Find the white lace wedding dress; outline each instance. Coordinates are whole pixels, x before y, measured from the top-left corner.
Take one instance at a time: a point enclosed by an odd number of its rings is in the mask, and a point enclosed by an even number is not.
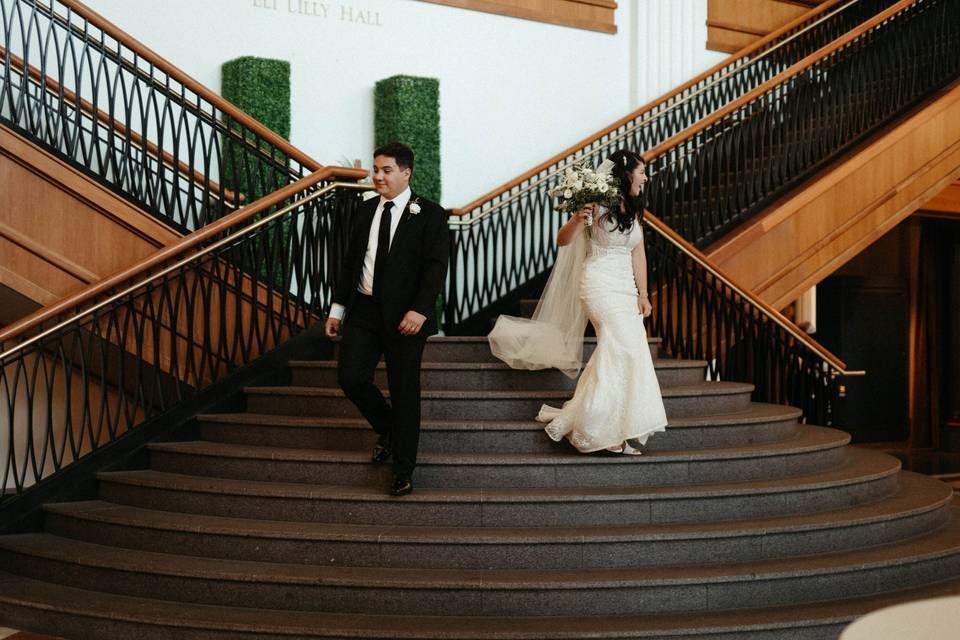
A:
[[[545,429],[550,438],[558,442],[565,437],[580,451],[586,453],[618,446],[626,440],[637,440],[642,446],[651,434],[665,430],[667,419],[642,319],[638,307],[638,294],[633,275],[631,252],[643,239],[642,230],[636,222],[628,232],[620,232],[614,224],[601,218],[593,226],[579,285],[580,299],[597,335],[597,345],[578,381],[573,398],[559,408],[543,405],[536,420],[547,423]]]

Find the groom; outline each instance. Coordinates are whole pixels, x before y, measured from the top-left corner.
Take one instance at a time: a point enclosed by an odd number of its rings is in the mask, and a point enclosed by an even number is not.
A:
[[[328,338],[342,334],[338,363],[338,380],[341,388],[379,435],[372,457],[377,464],[392,459],[394,477],[390,492],[394,497],[408,494],[413,491],[412,476],[416,463],[420,426],[420,372],[422,356],[427,337],[436,332],[435,302],[445,280],[449,254],[449,235],[446,213],[439,205],[414,194],[408,187],[414,167],[414,154],[408,146],[394,141],[374,151],[373,184],[379,196],[360,204],[325,329]],[[385,361],[390,395],[389,405],[373,381],[375,368],[382,355]]]

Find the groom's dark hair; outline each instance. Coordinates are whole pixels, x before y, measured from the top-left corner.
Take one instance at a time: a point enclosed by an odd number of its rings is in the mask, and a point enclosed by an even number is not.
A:
[[[374,151],[374,157],[383,156],[393,158],[401,169],[409,169],[413,172],[414,164],[414,152],[409,146],[397,141],[393,141],[381,146]]]

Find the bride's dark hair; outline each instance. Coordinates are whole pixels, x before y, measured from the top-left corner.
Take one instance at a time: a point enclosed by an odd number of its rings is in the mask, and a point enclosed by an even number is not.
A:
[[[628,231],[635,221],[642,222],[643,216],[643,196],[630,196],[632,180],[632,175],[635,169],[644,162],[640,155],[630,150],[622,149],[611,154],[608,158],[614,165],[611,171],[613,176],[617,178],[622,196],[622,207],[618,210],[612,209],[604,216],[615,222],[619,231],[624,232]]]

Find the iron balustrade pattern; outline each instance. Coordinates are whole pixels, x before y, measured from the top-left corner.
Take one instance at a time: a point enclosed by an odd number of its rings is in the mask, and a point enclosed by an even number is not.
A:
[[[0,0],[0,122],[35,142],[145,210],[183,232],[194,231],[236,209],[307,175],[311,171],[263,136],[238,121],[149,60],[72,9],[73,1]]]
[[[0,495],[13,499],[41,480],[64,469],[219,380],[322,319],[332,297],[331,284],[337,277],[359,199],[359,185],[323,182],[303,190],[283,204],[232,227],[229,234],[210,232],[208,239],[89,300],[79,309],[72,309],[0,344],[0,453]]]
[[[632,118],[509,189],[467,211],[460,221],[453,224],[452,249],[445,307],[445,326],[451,331],[551,266],[556,257],[555,232],[562,219],[550,211],[555,204],[546,192],[555,187],[565,168],[578,161],[588,160],[595,166],[616,149],[627,148],[642,152],[652,149],[769,81],[791,66],[842,36],[892,4],[896,0],[847,0],[833,5],[787,30],[761,47],[744,55]]]
[[[647,192],[647,208],[694,245],[702,248],[736,226],[843,151],[960,76],[960,3],[955,0],[916,0],[823,58],[787,77],[773,87],[737,107],[649,161]]]
[[[732,283],[708,268],[706,259],[696,251],[683,246],[655,224],[644,224],[648,269],[648,287],[653,305],[653,312],[646,322],[649,333],[662,339],[662,351],[673,357],[707,361],[708,379],[749,381],[756,386],[752,397],[756,401],[791,405],[802,409],[806,422],[824,425],[836,425],[835,414],[842,380],[840,362],[828,362],[787,328],[793,324],[775,313],[766,313]]]

